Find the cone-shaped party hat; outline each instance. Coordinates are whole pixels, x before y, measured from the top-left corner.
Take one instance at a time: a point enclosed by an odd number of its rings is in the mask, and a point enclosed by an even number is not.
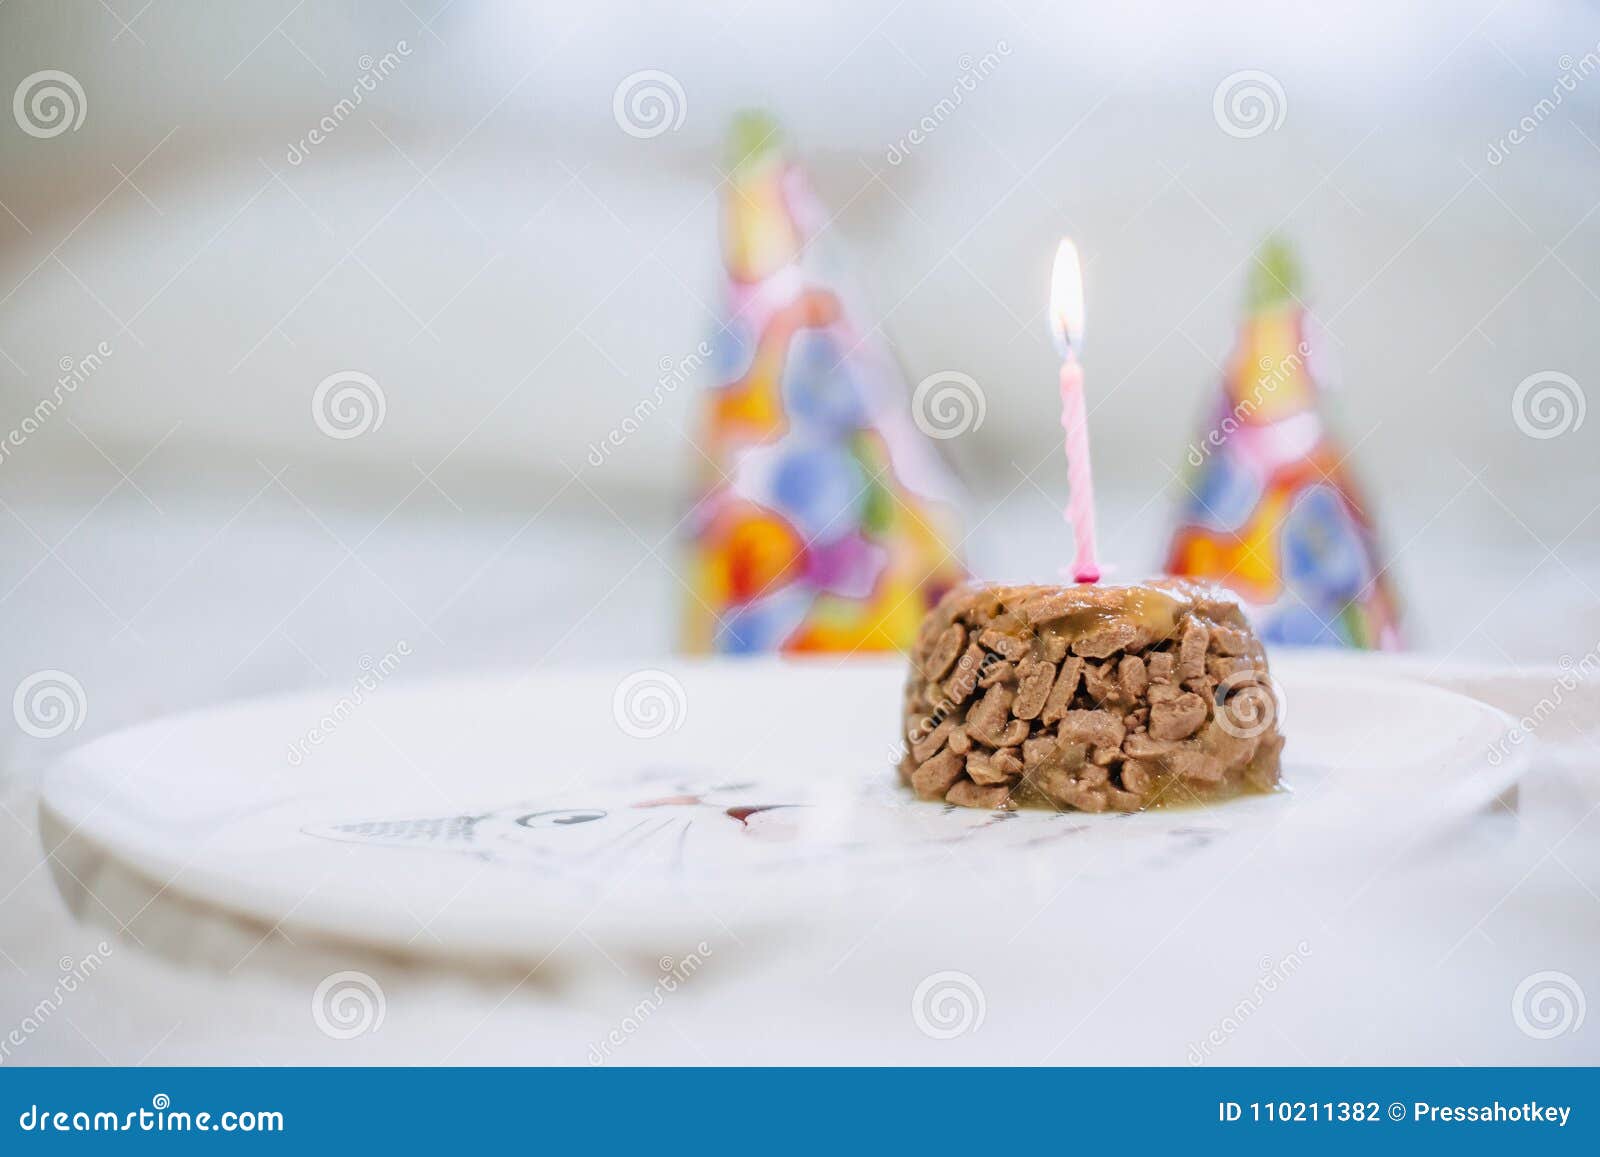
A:
[[[1397,605],[1384,565],[1370,507],[1354,483],[1343,449],[1325,423],[1314,325],[1301,299],[1299,273],[1290,247],[1275,237],[1262,246],[1249,279],[1244,313],[1219,395],[1205,428],[1188,449],[1189,478],[1166,568],[1172,573],[1222,582],[1255,606],[1262,636],[1272,642],[1396,650],[1400,645]]]
[[[936,450],[911,419],[910,395],[899,367],[854,315],[840,274],[826,267],[819,237],[827,221],[800,168],[785,156],[774,121],[753,113],[737,119],[731,135],[730,174],[722,208],[724,316],[713,342],[713,380],[700,402],[700,473],[688,526],[691,564],[685,647],[690,652],[863,651],[908,647],[925,612],[962,576],[955,516],[956,488]]]

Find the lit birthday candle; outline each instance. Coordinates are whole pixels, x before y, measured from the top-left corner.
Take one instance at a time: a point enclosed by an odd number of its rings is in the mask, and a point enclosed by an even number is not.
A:
[[[1093,486],[1084,391],[1084,376],[1080,357],[1083,343],[1085,314],[1082,278],[1078,252],[1069,238],[1061,240],[1053,270],[1050,309],[1051,334],[1063,359],[1059,380],[1070,492],[1065,514],[1073,527],[1076,551],[1073,577],[1079,583],[1093,583],[1101,579],[1096,554]]]

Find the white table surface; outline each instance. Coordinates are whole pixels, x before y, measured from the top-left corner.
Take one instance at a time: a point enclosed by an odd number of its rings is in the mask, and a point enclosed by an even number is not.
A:
[[[651,995],[657,964],[605,954],[578,929],[540,969],[466,968],[289,939],[154,891],[112,868],[75,882],[42,855],[35,808],[39,772],[71,742],[171,711],[263,691],[349,682],[363,653],[380,655],[405,638],[415,650],[398,679],[463,669],[659,656],[679,596],[660,540],[670,521],[630,516],[631,531],[579,493],[530,522],[528,510],[454,509],[425,489],[393,515],[300,502],[266,477],[254,502],[117,495],[98,508],[49,494],[8,500],[5,686],[45,666],[69,670],[84,683],[89,708],[81,731],[52,741],[15,736],[5,764],[0,850],[0,1034],[25,1023],[55,986],[61,964],[109,943],[105,964],[5,1055],[4,1063],[587,1063],[593,1046]],[[971,896],[911,893],[873,915],[777,937],[718,930],[700,971],[612,1051],[613,1062],[1186,1063],[1192,1046],[1231,1016],[1241,1021],[1207,1063],[1560,1063],[1600,1061],[1600,1017],[1550,1040],[1520,1031],[1510,1007],[1518,985],[1535,972],[1564,972],[1593,1001],[1600,992],[1600,688],[1580,683],[1538,729],[1539,759],[1518,795],[1443,843],[1394,850],[1394,864],[1352,863],[1347,873],[1247,864],[1217,880],[1174,879],[1061,888],[1050,882],[973,881]],[[1577,662],[1594,644],[1549,608],[1583,603],[1570,583],[1534,601],[1511,597],[1493,622],[1499,638],[1525,641],[1522,674],[1485,666],[1505,646],[1464,631],[1454,654],[1398,660],[1396,668],[1479,696],[1520,715],[1556,689],[1561,653]],[[312,1021],[311,996],[324,976],[357,968],[382,983],[387,1010],[381,1029],[350,1040],[330,1040]],[[916,984],[937,970],[961,970],[981,982],[987,1006],[982,1028],[948,1041],[925,1037],[909,1012]],[[1514,574],[1489,598],[1465,581],[1423,606],[1435,637],[1513,590]],[[1301,957],[1294,975],[1239,1019],[1266,958]],[[1443,544],[1422,562],[1458,575]]]

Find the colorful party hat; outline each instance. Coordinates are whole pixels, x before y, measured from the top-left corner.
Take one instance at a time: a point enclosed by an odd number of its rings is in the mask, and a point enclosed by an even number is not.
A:
[[[1255,607],[1259,630],[1268,641],[1292,644],[1328,644],[1370,649],[1399,649],[1398,608],[1382,558],[1371,509],[1353,481],[1344,451],[1325,423],[1314,324],[1303,303],[1298,269],[1289,245],[1273,237],[1262,246],[1249,279],[1243,317],[1216,403],[1198,440],[1189,446],[1186,491],[1166,568],[1172,573],[1222,582]]]
[[[845,652],[902,649],[910,644],[923,614],[963,575],[954,510],[958,492],[939,454],[911,419],[910,394],[898,365],[856,320],[840,273],[824,266],[826,217],[799,167],[786,157],[772,119],[748,114],[735,122],[722,220],[725,312],[713,343],[713,381],[701,401],[698,492],[687,524],[691,560],[685,646],[690,652]]]

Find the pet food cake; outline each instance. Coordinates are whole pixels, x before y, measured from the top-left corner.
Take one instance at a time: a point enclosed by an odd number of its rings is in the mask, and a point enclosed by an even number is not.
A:
[[[1048,807],[1095,812],[1212,801],[1276,788],[1280,769],[1279,705],[1264,651],[1234,598],[1217,589],[1177,579],[1130,586],[962,585],[950,591],[921,624],[905,689],[901,777],[921,798],[980,808]]]

